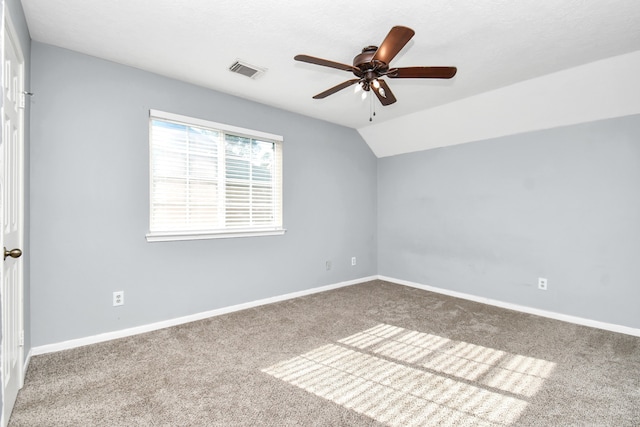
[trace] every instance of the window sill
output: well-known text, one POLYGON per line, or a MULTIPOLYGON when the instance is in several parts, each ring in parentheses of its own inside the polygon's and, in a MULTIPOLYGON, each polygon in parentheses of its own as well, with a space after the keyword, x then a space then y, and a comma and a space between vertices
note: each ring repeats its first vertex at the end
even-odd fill
POLYGON ((146 238, 147 242, 179 241, 216 239, 250 237, 284 235, 287 229, 271 229, 269 230, 239 230, 219 232, 150 232, 146 234, 146 238))

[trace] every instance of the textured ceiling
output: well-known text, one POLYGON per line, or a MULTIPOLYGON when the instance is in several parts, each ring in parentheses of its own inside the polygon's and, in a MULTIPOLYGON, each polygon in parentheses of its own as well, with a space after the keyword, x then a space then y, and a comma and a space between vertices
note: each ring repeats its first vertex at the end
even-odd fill
MULTIPOLYGON (((604 58, 640 50, 640 0, 495 0, 491 1, 463 0, 342 1, 274 0, 266 1, 212 0, 22 0, 32 39, 146 70, 277 107, 358 129, 369 125, 369 100, 362 101, 350 88, 321 100, 311 99, 314 95, 353 76, 348 72, 293 61, 295 54, 306 54, 348 64, 367 45, 379 45, 393 25, 402 25, 414 28, 416 35, 392 62, 393 66, 440 65, 458 66, 458 74, 451 80, 392 80, 388 82, 399 102, 384 108, 377 102, 375 124, 522 81, 604 58), (254 80, 227 70, 237 58, 268 70, 265 74, 254 80)), ((613 79, 616 75, 604 75, 602 79, 613 79)))

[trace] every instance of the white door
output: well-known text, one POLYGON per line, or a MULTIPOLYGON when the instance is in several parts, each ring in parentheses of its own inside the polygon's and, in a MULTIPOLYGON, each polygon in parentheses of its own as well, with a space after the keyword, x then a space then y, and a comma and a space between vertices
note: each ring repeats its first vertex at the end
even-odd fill
POLYGON ((1 284, 2 336, 1 355, 2 393, 3 399, 1 423, 3 427, 7 424, 19 390, 23 384, 23 261, 20 256, 23 241, 23 156, 24 60, 6 9, 5 11, 3 36, 2 103, 1 113, 2 119, 2 129, 0 144, 1 167, 0 182, 1 204, 0 214, 2 227, 0 247, 4 248, 4 259, 1 271, 1 284))

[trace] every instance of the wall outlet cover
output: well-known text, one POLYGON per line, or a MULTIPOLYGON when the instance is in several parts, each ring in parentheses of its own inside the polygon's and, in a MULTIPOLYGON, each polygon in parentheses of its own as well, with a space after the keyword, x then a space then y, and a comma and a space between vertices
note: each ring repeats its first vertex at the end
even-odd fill
POLYGON ((538 278, 538 289, 543 290, 547 290, 547 279, 545 278, 538 278))
POLYGON ((113 306, 119 306, 124 305, 124 291, 117 291, 113 292, 113 306))

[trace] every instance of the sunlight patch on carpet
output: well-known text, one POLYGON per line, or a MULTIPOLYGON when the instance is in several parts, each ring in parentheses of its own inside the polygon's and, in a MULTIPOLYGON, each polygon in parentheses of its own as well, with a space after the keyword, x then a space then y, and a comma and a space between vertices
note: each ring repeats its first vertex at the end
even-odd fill
POLYGON ((512 425, 528 405, 527 399, 534 395, 553 371, 555 363, 538 359, 385 324, 380 325, 261 370, 268 374, 390 426, 437 425, 466 425, 483 426, 512 425))

